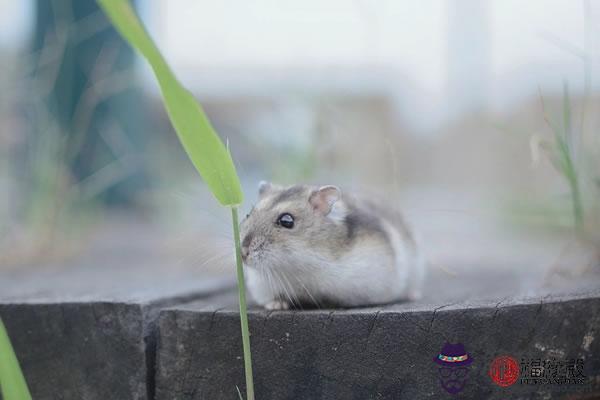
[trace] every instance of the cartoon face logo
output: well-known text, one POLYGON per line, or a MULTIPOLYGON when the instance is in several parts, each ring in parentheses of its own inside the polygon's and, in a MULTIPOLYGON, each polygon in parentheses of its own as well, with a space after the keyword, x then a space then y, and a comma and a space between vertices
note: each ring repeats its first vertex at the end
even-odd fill
POLYGON ((469 370, 469 366, 473 361, 472 357, 467 353, 463 344, 459 343, 454 344, 450 343, 445 343, 441 351, 437 356, 432 360, 439 365, 438 369, 440 382, 441 386, 450 394, 457 394, 463 390, 467 381, 469 370))

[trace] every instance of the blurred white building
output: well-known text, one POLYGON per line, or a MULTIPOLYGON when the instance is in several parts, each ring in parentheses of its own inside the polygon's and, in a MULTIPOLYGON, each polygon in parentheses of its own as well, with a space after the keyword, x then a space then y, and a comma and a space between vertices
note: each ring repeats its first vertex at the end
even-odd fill
POLYGON ((447 69, 447 84, 445 96, 447 100, 447 111, 449 116, 459 116, 467 112, 480 111, 485 110, 490 95, 489 88, 491 80, 492 47, 490 31, 490 18, 489 7, 490 3, 478 0, 455 0, 448 2, 447 9, 446 61, 447 69))
MULTIPOLYGON (((167 2, 143 1, 142 6, 151 31, 183 80, 202 96, 278 96, 291 93, 386 94, 395 100, 403 120, 422 133, 433 129, 463 113, 487 107, 500 111, 513 108, 518 102, 539 93, 558 93, 566 79, 575 93, 584 89, 583 54, 596 55, 598 30, 592 23, 600 14, 589 1, 555 0, 532 0, 525 3, 515 0, 467 0, 381 1, 377 2, 334 0, 325 3, 317 0, 248 2, 231 0, 219 2, 188 0, 176 0, 167 2)), ((593 73, 599 71, 595 61, 589 65, 593 73)))
MULTIPOLYGON (((496 110, 510 109, 525 98, 537 95, 538 89, 545 93, 558 92, 566 79, 575 93, 583 90, 587 68, 588 81, 597 89, 598 53, 600 6, 588 0, 531 0, 525 3, 517 0, 424 0, 419 2, 386 0, 376 2, 336 0, 325 2, 316 0, 288 1, 263 0, 248 2, 242 0, 210 1, 186 0, 155 1, 139 0, 138 4, 151 32, 183 81, 201 96, 208 97, 344 94, 385 94, 394 99, 403 121, 422 133, 431 130, 464 112, 486 107, 496 110)), ((33 16, 33 2, 0 1, 0 50, 26 46, 33 16)), ((148 86, 155 87, 148 73, 148 86)))

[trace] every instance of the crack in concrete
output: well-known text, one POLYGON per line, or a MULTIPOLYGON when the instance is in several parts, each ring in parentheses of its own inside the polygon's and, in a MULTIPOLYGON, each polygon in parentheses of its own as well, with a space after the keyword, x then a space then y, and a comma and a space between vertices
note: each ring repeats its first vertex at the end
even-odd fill
POLYGON ((226 307, 220 307, 218 308, 217 308, 212 312, 209 324, 208 331, 211 332, 213 327, 215 318, 216 318, 216 314, 220 311, 221 311, 226 307))
POLYGON ((433 312, 432 313, 432 317, 429 325, 429 329, 426 331, 429 333, 432 331, 433 327, 433 326, 437 312, 447 307, 454 306, 452 305, 458 304, 458 302, 454 302, 452 303, 451 303, 434 308, 433 312))
POLYGON ((541 298, 538 306, 535 311, 534 316, 531 320, 531 324, 526 335, 525 334, 525 339, 521 342, 520 347, 525 348, 529 343, 533 343, 533 339, 535 335, 536 329, 538 325, 538 320, 542 312, 544 304, 545 299, 551 296, 548 295, 541 298))
POLYGON ((335 312, 335 310, 331 311, 330 311, 327 318, 324 322, 322 326, 322 330, 323 329, 330 325, 333 319, 333 315, 335 312))
MULTIPOLYGON (((211 297, 220 292, 204 292, 196 293, 192 292, 140 305, 142 317, 142 341, 144 346, 144 350, 146 369, 146 394, 147 400, 155 400, 156 392, 156 383, 157 353, 159 340, 158 327, 158 318, 162 309, 178 305, 183 305, 194 301, 211 297)), ((209 332, 212 328, 216 313, 226 307, 222 307, 215 310, 212 315, 209 327, 209 332)))
POLYGON ((378 310, 375 314, 368 331, 367 340, 367 344, 369 343, 371 335, 374 329, 378 318, 380 314, 381 310, 378 310))
POLYGON ((500 309, 500 305, 506 301, 509 297, 510 296, 508 296, 503 298, 495 305, 494 309, 495 309, 492 319, 492 324, 495 321, 500 309))

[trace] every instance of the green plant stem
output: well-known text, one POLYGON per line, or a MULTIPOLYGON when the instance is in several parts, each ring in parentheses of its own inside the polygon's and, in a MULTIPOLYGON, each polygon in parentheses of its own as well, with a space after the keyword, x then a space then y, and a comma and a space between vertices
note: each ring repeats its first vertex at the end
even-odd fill
POLYGON ((248 322, 246 299, 244 275, 241 254, 241 245, 240 241, 238 217, 237 207, 231 207, 236 255, 236 257, 238 288, 239 299, 240 317, 243 348, 246 383, 247 400, 254 400, 254 392, 252 366, 250 346, 250 336, 248 322))
POLYGON ((573 211, 575 230, 580 234, 583 230, 583 214, 584 212, 579 182, 579 176, 569 148, 568 142, 557 133, 555 139, 557 144, 559 161, 557 169, 563 174, 569 186, 573 211))
POLYGON ((571 188, 572 195, 572 199, 574 215, 575 227, 580 234, 583 230, 583 207, 581 198, 581 194, 579 186, 579 182, 576 175, 569 180, 571 188))

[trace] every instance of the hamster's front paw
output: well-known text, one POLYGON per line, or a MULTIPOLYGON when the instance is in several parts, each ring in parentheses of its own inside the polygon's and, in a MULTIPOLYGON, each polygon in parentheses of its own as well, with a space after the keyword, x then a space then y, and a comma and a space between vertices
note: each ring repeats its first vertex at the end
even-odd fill
POLYGON ((290 305, 287 301, 274 300, 264 305, 265 309, 270 310, 286 310, 290 309, 290 305))

